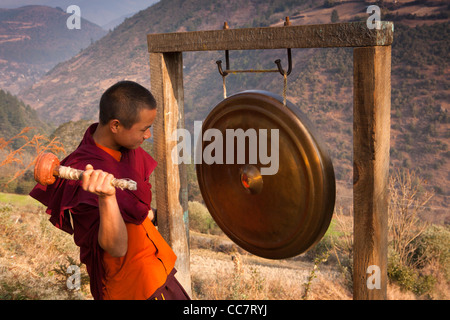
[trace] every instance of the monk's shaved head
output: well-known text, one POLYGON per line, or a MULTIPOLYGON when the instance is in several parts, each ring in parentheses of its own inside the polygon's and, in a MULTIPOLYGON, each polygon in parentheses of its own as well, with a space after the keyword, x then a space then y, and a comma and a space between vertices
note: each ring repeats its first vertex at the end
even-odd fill
POLYGON ((133 81, 120 81, 109 88, 104 92, 100 100, 99 122, 102 126, 108 124, 110 120, 117 119, 126 129, 130 129, 138 120, 140 110, 145 109, 143 108, 152 110, 156 108, 156 100, 148 89, 133 81))

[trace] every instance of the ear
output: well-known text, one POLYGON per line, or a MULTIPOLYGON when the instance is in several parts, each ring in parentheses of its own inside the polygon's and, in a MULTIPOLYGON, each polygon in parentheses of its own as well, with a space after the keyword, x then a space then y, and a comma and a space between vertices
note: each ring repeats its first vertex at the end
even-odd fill
POLYGON ((114 119, 109 122, 109 127, 112 133, 117 133, 118 131, 118 129, 120 125, 120 121, 116 119, 114 119))

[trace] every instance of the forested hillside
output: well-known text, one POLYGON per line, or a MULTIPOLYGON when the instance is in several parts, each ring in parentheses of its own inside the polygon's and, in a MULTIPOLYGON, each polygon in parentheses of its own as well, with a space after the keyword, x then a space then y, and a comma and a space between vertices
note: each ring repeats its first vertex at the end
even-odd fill
MULTIPOLYGON (((7 140, 19 133, 24 127, 34 127, 34 129, 29 132, 29 136, 36 133, 48 133, 52 130, 49 124, 40 120, 36 111, 15 96, 8 92, 0 89, 0 137, 7 140)), ((12 146, 17 147, 21 142, 19 141, 15 141, 12 146)))

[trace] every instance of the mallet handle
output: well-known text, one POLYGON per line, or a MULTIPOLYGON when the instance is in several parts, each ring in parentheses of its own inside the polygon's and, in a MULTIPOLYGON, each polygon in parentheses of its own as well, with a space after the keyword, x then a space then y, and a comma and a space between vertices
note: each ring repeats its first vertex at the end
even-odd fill
MULTIPOLYGON (((60 165, 56 167, 54 171, 54 175, 64 179, 73 180, 81 180, 82 176, 84 172, 83 170, 76 169, 60 165)), ((111 181, 111 185, 117 188, 124 189, 133 190, 137 190, 137 183, 130 179, 119 179, 113 178, 111 181)))

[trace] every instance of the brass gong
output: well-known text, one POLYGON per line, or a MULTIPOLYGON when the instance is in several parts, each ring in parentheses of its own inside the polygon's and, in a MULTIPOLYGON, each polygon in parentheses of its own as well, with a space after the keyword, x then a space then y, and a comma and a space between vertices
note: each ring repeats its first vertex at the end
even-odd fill
POLYGON ((223 161, 196 164, 199 186, 206 205, 213 218, 226 235, 239 246, 251 253, 265 258, 280 259, 296 256, 306 251, 320 240, 328 228, 333 214, 335 199, 335 180, 333 166, 323 143, 315 132, 310 122, 304 114, 288 101, 284 106, 282 97, 266 91, 245 91, 229 97, 221 102, 209 113, 202 126, 202 134, 197 143, 202 153, 213 142, 220 146, 214 138, 202 138, 209 129, 217 129, 221 132, 223 139, 222 147, 223 161), (237 137, 234 142, 234 150, 227 148, 227 129, 235 130, 242 129, 245 133, 249 129, 268 134, 259 134, 257 146, 250 147, 250 138, 246 138, 245 162, 238 158, 237 137), (271 155, 272 143, 276 143, 275 135, 278 131, 278 168, 275 174, 261 174, 269 165, 266 157, 262 163, 259 156, 251 162, 250 151, 259 153, 262 139, 266 139, 267 155, 271 155))

